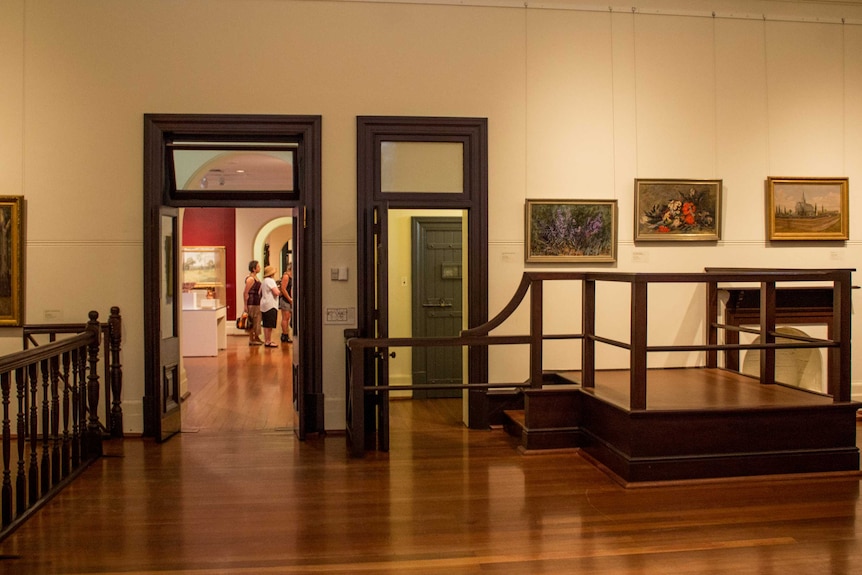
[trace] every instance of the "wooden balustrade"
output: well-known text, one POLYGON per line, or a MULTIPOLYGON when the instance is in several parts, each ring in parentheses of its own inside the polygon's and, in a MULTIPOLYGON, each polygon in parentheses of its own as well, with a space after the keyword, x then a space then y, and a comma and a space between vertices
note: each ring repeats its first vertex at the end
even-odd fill
POLYGON ((525 382, 498 384, 478 382, 447 386, 464 389, 502 387, 541 388, 547 378, 543 370, 543 341, 551 339, 581 339, 580 363, 565 371, 579 371, 582 388, 592 388, 595 384, 596 343, 626 349, 629 355, 629 410, 633 412, 647 410, 647 355, 654 352, 705 352, 706 367, 718 368, 718 354, 753 349, 761 353, 761 383, 775 383, 775 351, 781 349, 804 348, 826 348, 828 356, 828 393, 836 403, 850 401, 850 331, 851 269, 801 270, 775 270, 732 268, 712 268, 703 273, 538 272, 525 272, 514 296, 499 314, 485 324, 463 331, 460 337, 434 338, 387 338, 383 339, 352 337, 348 338, 347 426, 348 444, 352 455, 361 456, 366 449, 373 448, 368 436, 377 431, 380 450, 387 450, 387 407, 388 391, 418 389, 422 386, 375 386, 375 358, 388 353, 391 347, 530 345, 529 379, 525 382), (663 283, 706 284, 706 331, 704 342, 684 345, 649 345, 647 339, 649 286, 663 283), (776 343, 775 289, 778 282, 825 284, 834 294, 831 318, 832 330, 829 339, 808 338, 788 343, 776 343), (719 322, 719 285, 752 282, 760 287, 762 304, 759 329, 753 331, 763 336, 763 342, 742 344, 735 340, 719 344, 719 331, 738 328, 719 322), (543 325, 544 281, 574 280, 581 282, 582 311, 580 332, 573 334, 546 334, 543 325), (630 287, 630 341, 621 341, 596 334, 596 303, 597 283, 627 283, 630 287), (490 336, 490 332, 506 322, 524 301, 529 291, 529 334, 524 335, 490 336))
POLYGON ((87 324, 24 326, 25 350, 0 358, 0 400, 2 404, 2 486, 0 490, 0 540, 8 535, 56 492, 61 489, 91 462, 102 455, 102 440, 109 431, 102 423, 100 416, 101 383, 98 366, 102 350, 109 389, 111 436, 122 436, 122 373, 119 361, 121 320, 118 308, 113 307, 107 324, 100 324, 97 312, 91 310, 87 324), (38 343, 39 334, 50 339, 47 343, 38 343))
MULTIPOLYGON (((99 421, 104 433, 115 438, 123 438, 122 388, 123 382, 120 355, 122 339, 122 319, 119 308, 115 306, 111 308, 108 321, 100 324, 101 336, 101 354, 104 359, 103 366, 103 376, 106 383, 103 387, 104 402, 100 402, 101 411, 99 421)), ((49 342, 57 341, 58 336, 82 333, 88 324, 28 324, 23 327, 23 350, 39 346, 45 338, 49 342)))

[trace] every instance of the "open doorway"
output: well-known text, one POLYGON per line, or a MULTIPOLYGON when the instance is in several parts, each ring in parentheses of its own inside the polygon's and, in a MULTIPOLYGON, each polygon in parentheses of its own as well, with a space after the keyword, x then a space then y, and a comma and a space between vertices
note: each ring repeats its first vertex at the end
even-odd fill
POLYGON ((324 430, 322 378, 322 303, 321 288, 321 116, 145 114, 144 123, 144 342, 147 352, 145 358, 144 435, 163 441, 182 430, 181 411, 180 341, 181 287, 175 263, 180 256, 179 208, 279 208, 303 223, 294 232, 294 289, 299 305, 293 310, 294 326, 303 333, 304 345, 293 350, 293 403, 296 419, 295 432, 299 439, 324 430), (272 159, 291 165, 285 185, 269 186, 248 178, 238 168, 233 175, 216 173, 216 167, 206 163, 206 179, 191 177, 195 170, 184 172, 178 169, 181 156, 200 158, 208 162, 223 153, 255 152, 259 158, 272 159), (197 185, 183 186, 189 181, 198 181, 197 185))
MULTIPOLYGON (((358 332, 366 337, 392 338, 391 328, 397 325, 399 311, 392 309, 390 295, 403 291, 405 273, 391 271, 390 262, 396 251, 391 240, 396 231, 391 225, 401 210, 430 210, 444 216, 440 209, 458 212, 463 223, 463 260, 459 270, 453 265, 445 265, 447 273, 461 273, 464 287, 464 317, 459 318, 465 327, 477 326, 487 321, 488 251, 487 120, 483 118, 391 117, 362 116, 357 118, 357 134, 358 314, 358 332)), ((399 354, 410 355, 401 350, 394 354, 384 349, 366 351, 364 386, 389 386, 393 362, 400 362, 399 354)), ((473 389, 462 404, 462 420, 471 427, 487 428, 489 411, 487 394, 473 389)), ((478 347, 465 350, 466 381, 487 381, 487 350, 478 347)), ((367 409, 364 420, 375 425, 380 450, 388 450, 388 418, 385 408, 373 413, 367 409)), ((409 381, 415 380, 411 371, 409 381)))
POLYGON ((276 326, 272 334, 276 346, 267 348, 249 346, 247 333, 236 328, 236 318, 243 313, 243 290, 249 260, 259 260, 262 270, 269 266, 275 269, 274 281, 280 281, 293 255, 293 217, 277 208, 186 208, 180 210, 182 254, 177 273, 182 275, 183 306, 180 329, 182 409, 182 431, 239 431, 292 430, 296 424, 293 403, 293 341, 282 341, 280 324, 284 311, 276 312, 276 326))

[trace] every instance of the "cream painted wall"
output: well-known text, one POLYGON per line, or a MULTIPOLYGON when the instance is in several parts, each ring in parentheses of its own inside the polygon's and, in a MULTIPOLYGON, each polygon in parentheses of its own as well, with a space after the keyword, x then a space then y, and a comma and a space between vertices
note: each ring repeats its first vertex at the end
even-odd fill
MULTIPOLYGON (((143 388, 142 245, 142 219, 142 119, 144 113, 319 114, 323 117, 323 307, 356 307, 355 120, 357 115, 479 116, 489 118, 490 314, 508 301, 523 271, 523 214, 525 198, 614 198, 620 203, 618 263, 595 267, 625 271, 698 271, 705 266, 854 267, 862 252, 855 232, 847 243, 770 244, 765 241, 763 181, 769 176, 849 176, 852 191, 862 177, 862 6, 842 3, 646 0, 637 6, 601 7, 579 0, 547 0, 540 5, 502 0, 485 6, 277 0, 128 0, 118 3, 101 0, 3 0, 0 13, 0 165, 5 193, 26 196, 26 322, 41 323, 46 309, 60 310, 65 321, 81 321, 89 310, 119 305, 124 317, 124 403, 127 432, 140 432, 143 388), (633 179, 640 177, 723 178, 725 186, 722 240, 715 244, 633 244, 633 179), (327 270, 339 266, 351 267, 349 282, 330 282, 327 270)), ((650 299, 650 311, 674 319, 652 324, 662 338, 685 342, 701 334, 698 291, 685 288, 650 299)), ((324 325, 324 386, 326 427, 343 428, 344 325, 324 325)), ((492 351, 491 381, 526 377, 526 350, 492 351)), ((627 318, 612 297, 603 309, 609 330, 625 330, 627 318)), ((554 322, 578 311, 577 299, 560 292, 554 322)), ((6 351, 20 345, 20 330, 3 329, 0 342, 6 351)), ((548 366, 565 367, 566 349, 549 356, 548 366)), ((851 222, 860 222, 862 205, 851 199, 851 222)), ((510 332, 526 329, 526 315, 519 312, 510 332)), ((862 360, 858 335, 852 356, 862 360)), ((852 323, 857 335, 862 325, 855 314, 852 323)))

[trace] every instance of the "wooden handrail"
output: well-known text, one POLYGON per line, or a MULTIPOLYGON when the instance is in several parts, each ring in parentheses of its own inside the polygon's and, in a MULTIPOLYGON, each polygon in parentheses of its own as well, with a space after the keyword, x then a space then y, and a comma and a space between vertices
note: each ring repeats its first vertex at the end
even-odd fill
MULTIPOLYGON (((525 272, 513 296, 496 316, 482 325, 463 330, 460 336, 433 338, 348 338, 348 384, 347 429, 351 454, 361 455, 366 447, 365 395, 378 393, 380 402, 387 403, 389 390, 411 389, 411 386, 381 386, 367 385, 365 350, 386 350, 391 347, 479 346, 525 344, 530 346, 530 379, 519 387, 542 386, 542 342, 547 339, 580 339, 582 343, 582 386, 588 388, 594 386, 595 368, 595 344, 600 343, 627 349, 630 355, 630 411, 646 411, 646 391, 647 353, 707 351, 706 367, 717 367, 717 351, 760 350, 761 356, 761 384, 775 383, 775 351, 783 349, 826 348, 829 355, 828 392, 836 403, 850 401, 850 275, 853 269, 799 269, 707 268, 703 273, 549 272, 525 272), (653 283, 695 283, 707 285, 706 344, 676 345, 647 345, 648 286, 653 283), (776 338, 787 336, 776 331, 774 313, 768 310, 775 305, 775 287, 777 282, 829 282, 835 294, 834 309, 835 336, 829 339, 795 337, 791 343, 777 343, 776 338), (718 343, 717 330, 747 331, 717 322, 717 286, 723 283, 758 283, 767 312, 762 312, 760 329, 753 332, 765 335, 760 343, 718 343), (543 281, 580 280, 583 284, 583 312, 581 333, 561 335, 543 334, 543 281), (631 284, 631 337, 628 343, 595 334, 595 295, 597 282, 622 282, 631 284), (530 291, 530 335, 489 336, 489 332, 503 324, 522 304, 530 291)), ((469 382, 464 384, 449 384, 448 388, 469 389, 473 386, 497 385, 483 382, 469 382)))
POLYGON ((103 333, 105 337, 104 359, 107 381, 113 388, 114 399, 118 408, 121 389, 121 370, 119 364, 120 321, 119 308, 113 307, 108 324, 100 324, 97 312, 91 311, 86 324, 24 326, 24 350, 0 357, 0 408, 2 412, 2 484, 0 488, 1 540, 13 531, 90 463, 102 454, 103 427, 99 407, 102 382, 99 375, 100 352, 103 333), (48 334, 52 341, 41 345, 32 337, 38 334, 48 334), (70 336, 55 340, 59 332, 70 336))

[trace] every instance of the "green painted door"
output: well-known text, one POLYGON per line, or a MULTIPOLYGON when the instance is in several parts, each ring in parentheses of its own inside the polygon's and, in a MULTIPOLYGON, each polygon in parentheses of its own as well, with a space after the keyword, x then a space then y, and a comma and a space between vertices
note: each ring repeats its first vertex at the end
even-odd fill
MULTIPOLYGON (((413 280, 413 337, 458 336, 463 328, 462 289, 462 224, 460 218, 414 217, 412 222, 413 280)), ((413 349, 413 384, 461 384, 463 379, 462 360, 462 347, 418 347, 413 349)), ((417 390, 412 394, 415 398, 462 397, 461 389, 443 389, 437 390, 417 390)))

